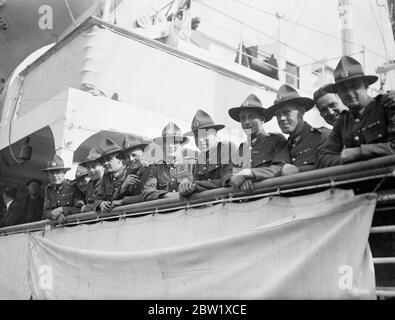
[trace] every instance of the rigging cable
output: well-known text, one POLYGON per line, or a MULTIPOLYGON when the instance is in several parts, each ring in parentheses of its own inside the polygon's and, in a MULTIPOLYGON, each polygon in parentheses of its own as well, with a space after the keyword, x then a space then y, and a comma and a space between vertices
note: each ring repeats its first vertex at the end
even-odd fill
POLYGON ((291 49, 312 60, 312 61, 316 61, 319 60, 296 48, 291 46, 286 43, 282 41, 280 41, 273 36, 270 35, 246 23, 219 10, 201 1, 198 1, 200 4, 228 18, 246 26, 252 30, 265 36, 291 49))
MULTIPOLYGON (((283 20, 293 24, 295 24, 299 26, 314 32, 316 32, 331 38, 351 44, 363 48, 364 46, 358 43, 352 42, 353 41, 344 40, 336 36, 318 29, 308 26, 299 22, 294 21, 284 17, 283 20)), ((232 0, 232 1, 245 6, 251 9, 271 16, 276 17, 276 14, 266 10, 259 8, 253 6, 244 2, 237 0, 232 0)), ((384 59, 388 59, 379 53, 371 49, 367 48, 365 48, 367 52, 368 51, 375 55, 384 59)))

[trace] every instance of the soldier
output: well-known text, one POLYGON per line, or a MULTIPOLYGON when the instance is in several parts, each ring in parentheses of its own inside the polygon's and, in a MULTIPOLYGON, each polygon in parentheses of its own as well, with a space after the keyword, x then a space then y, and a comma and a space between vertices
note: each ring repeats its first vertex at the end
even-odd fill
POLYGON ((70 168, 64 166, 64 162, 59 156, 55 155, 53 160, 49 161, 46 168, 41 170, 48 173, 48 175, 50 182, 47 186, 45 191, 45 195, 43 219, 48 219, 62 223, 65 221, 65 217, 68 215, 80 212, 80 208, 84 205, 82 193, 78 189, 65 178, 65 174, 70 168))
POLYGON ((160 137, 155 138, 153 146, 155 151, 155 157, 159 152, 161 160, 158 161, 151 166, 151 171, 143 190, 143 196, 144 200, 152 200, 161 197, 169 192, 177 192, 180 179, 185 178, 185 166, 183 156, 183 145, 189 141, 189 137, 182 136, 180 128, 174 123, 170 122, 164 128, 160 137))
POLYGON ((327 91, 327 90, 330 85, 331 84, 327 84, 314 92, 313 99, 318 110, 323 119, 329 124, 333 126, 335 122, 340 116, 343 111, 348 111, 348 109, 343 103, 337 93, 331 93, 327 91))
POLYGON ((25 219, 24 223, 27 223, 41 220, 43 214, 43 210, 44 200, 40 195, 39 190, 41 185, 41 181, 37 179, 30 179, 26 184, 28 190, 28 194, 25 199, 24 204, 25 219))
POLYGON ((198 157, 197 162, 193 167, 193 177, 187 177, 182 179, 179 186, 179 192, 181 196, 186 196, 196 192, 222 187, 230 178, 232 172, 231 151, 236 148, 229 143, 225 142, 219 142, 217 136, 217 132, 225 127, 224 125, 215 123, 207 113, 199 109, 192 120, 191 131, 185 134, 185 136, 194 136, 195 143, 201 152, 198 157))
POLYGON ((287 85, 282 85, 279 89, 276 101, 271 107, 266 110, 269 117, 274 114, 277 118, 278 124, 282 132, 289 135, 288 142, 286 147, 289 151, 291 159, 291 164, 285 164, 282 170, 282 175, 284 175, 311 170, 316 168, 316 157, 319 149, 330 133, 330 130, 326 128, 314 128, 304 120, 303 115, 314 106, 314 101, 306 97, 301 97, 295 89, 287 85))
POLYGON ((318 163, 320 167, 327 167, 387 155, 394 154, 395 147, 393 134, 388 130, 391 126, 391 99, 379 95, 375 99, 369 96, 367 92, 369 86, 378 80, 378 77, 373 75, 365 75, 359 62, 352 58, 344 55, 339 62, 335 70, 335 83, 328 87, 328 91, 334 93, 338 93, 343 102, 349 109, 349 113, 342 113, 334 126, 332 133, 320 151, 318 157, 318 163))
POLYGON ((123 195, 123 199, 113 201, 113 206, 124 205, 143 201, 142 192, 149 175, 151 169, 148 163, 144 159, 144 151, 148 144, 133 136, 127 135, 124 139, 122 146, 122 151, 117 156, 118 160, 120 158, 127 169, 127 177, 121 186, 120 194, 123 195))
POLYGON ((97 189, 96 198, 94 202, 94 206, 95 210, 99 210, 102 212, 110 212, 112 209, 112 201, 122 198, 122 194, 120 193, 122 184, 127 177, 127 170, 124 164, 116 156, 122 149, 113 140, 106 138, 101 144, 100 148, 101 152, 101 156, 100 160, 104 166, 105 172, 97 189))
MULTIPOLYGON (((335 121, 339 118, 341 113, 349 111, 348 107, 344 105, 338 93, 334 93, 328 92, 328 88, 330 88, 332 84, 327 84, 314 92, 314 101, 318 110, 325 121, 332 126, 334 126, 335 121)), ((387 107, 395 108, 395 91, 390 91, 383 95, 382 94, 381 102, 387 107)))
POLYGON ((77 189, 82 193, 84 201, 86 199, 87 189, 88 191, 88 186, 90 181, 90 177, 88 176, 88 172, 86 167, 82 166, 79 164, 76 171, 75 175, 75 179, 71 181, 71 183, 76 185, 77 189))
POLYGON ((252 192, 254 189, 253 181, 259 181, 281 175, 283 165, 290 162, 290 156, 287 147, 286 139, 280 134, 266 133, 263 127, 263 123, 272 120, 266 113, 258 97, 251 93, 245 100, 241 106, 229 109, 228 112, 231 118, 240 123, 247 136, 247 141, 243 143, 239 146, 239 154, 243 154, 243 159, 242 170, 234 174, 231 179, 231 183, 234 188, 245 192, 252 192))
POLYGON ((81 162, 80 165, 86 167, 88 175, 90 179, 87 187, 85 199, 85 205, 81 208, 81 212, 94 211, 94 202, 100 181, 103 176, 104 172, 104 168, 100 160, 101 155, 99 150, 92 148, 89 153, 84 162, 81 162))

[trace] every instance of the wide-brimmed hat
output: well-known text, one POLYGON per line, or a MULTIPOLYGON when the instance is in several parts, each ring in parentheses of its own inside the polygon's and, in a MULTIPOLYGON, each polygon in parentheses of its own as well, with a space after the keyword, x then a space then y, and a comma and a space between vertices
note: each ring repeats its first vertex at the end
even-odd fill
POLYGON ((95 147, 89 151, 89 153, 84 161, 79 164, 81 166, 82 166, 86 167, 89 163, 98 162, 98 160, 101 156, 101 152, 95 147))
POLYGON ((80 164, 77 167, 75 175, 75 179, 70 182, 73 183, 73 184, 77 182, 78 180, 83 178, 88 175, 88 171, 86 167, 85 167, 80 164))
POLYGON ((144 143, 142 140, 132 135, 126 135, 124 138, 122 145, 122 149, 120 153, 117 156, 117 158, 122 158, 126 152, 136 149, 140 149, 144 151, 148 144, 149 143, 144 143))
POLYGON ((40 187, 42 183, 39 179, 33 178, 31 179, 26 182, 26 186, 28 186, 31 184, 29 183, 36 182, 39 184, 40 187))
POLYGON ((288 85, 284 84, 279 88, 276 99, 274 102, 274 104, 267 109, 267 113, 271 117, 275 115, 277 109, 285 105, 289 105, 304 108, 306 112, 310 110, 315 104, 313 100, 309 98, 300 96, 296 89, 288 85))
POLYGON ((209 114, 204 111, 199 109, 196 113, 192 121, 191 126, 191 131, 188 132, 183 135, 186 136, 193 136, 195 131, 197 131, 203 129, 208 129, 212 128, 218 131, 224 128, 226 126, 222 124, 215 124, 209 114))
POLYGON ((230 117, 234 120, 238 122, 240 122, 240 112, 244 110, 249 110, 254 111, 260 114, 264 120, 265 122, 270 121, 271 117, 269 118, 267 117, 266 110, 262 105, 262 104, 259 98, 254 94, 250 94, 243 102, 240 107, 235 107, 228 110, 228 113, 230 117))
POLYGON ((66 171, 70 170, 72 168, 68 167, 65 167, 64 162, 62 158, 55 154, 53 159, 47 162, 47 167, 43 169, 41 169, 41 171, 45 171, 58 170, 62 169, 66 171))
POLYGON ((175 141, 173 142, 179 142, 182 144, 188 143, 189 139, 189 138, 182 135, 181 129, 174 123, 173 122, 169 122, 162 131, 162 135, 161 136, 154 139, 155 143, 159 144, 163 143, 163 139, 171 139, 175 141))
POLYGON ((122 149, 120 146, 111 139, 109 138, 105 138, 100 144, 99 148, 100 152, 100 159, 109 155, 114 155, 119 153, 122 149))
POLYGON ((378 80, 378 77, 374 75, 365 75, 362 67, 360 63, 356 60, 348 56, 343 56, 340 60, 335 69, 334 73, 335 83, 330 85, 327 90, 331 93, 337 93, 337 86, 342 83, 352 80, 357 79, 362 79, 367 82, 368 86, 372 84, 378 80))

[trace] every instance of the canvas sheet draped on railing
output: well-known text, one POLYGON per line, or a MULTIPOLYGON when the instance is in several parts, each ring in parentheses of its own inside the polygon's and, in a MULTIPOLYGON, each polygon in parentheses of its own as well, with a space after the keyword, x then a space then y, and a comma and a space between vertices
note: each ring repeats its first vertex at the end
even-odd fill
POLYGON ((354 195, 352 191, 330 190, 316 194, 289 198, 276 197, 241 203, 230 203, 124 220, 69 227, 41 232, 0 237, 0 298, 10 298, 63 299, 267 299, 285 298, 330 299, 375 298, 374 271, 368 240, 376 199, 375 194, 354 195))

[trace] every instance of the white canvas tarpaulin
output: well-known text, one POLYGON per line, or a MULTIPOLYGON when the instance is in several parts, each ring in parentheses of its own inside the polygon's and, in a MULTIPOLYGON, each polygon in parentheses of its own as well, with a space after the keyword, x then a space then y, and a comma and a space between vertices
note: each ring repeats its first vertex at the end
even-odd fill
MULTIPOLYGON (((28 294, 27 286, 35 299, 302 299, 334 299, 375 298, 375 285, 373 264, 368 243, 368 238, 377 197, 373 194, 354 196, 352 191, 334 190, 301 197, 276 197, 241 203, 231 203, 116 221, 68 227, 21 236, 14 242, 12 251, 30 244, 26 253, 12 256, 14 261, 6 260, 7 240, 15 236, 0 237, 0 249, 2 253, 0 282, 11 288, 15 282, 19 287, 14 290, 28 294), (25 270, 21 267, 15 272, 15 264, 25 265, 25 270), (23 283, 27 277, 29 284, 23 283)), ((7 298, 5 289, 0 294, 7 298)))

